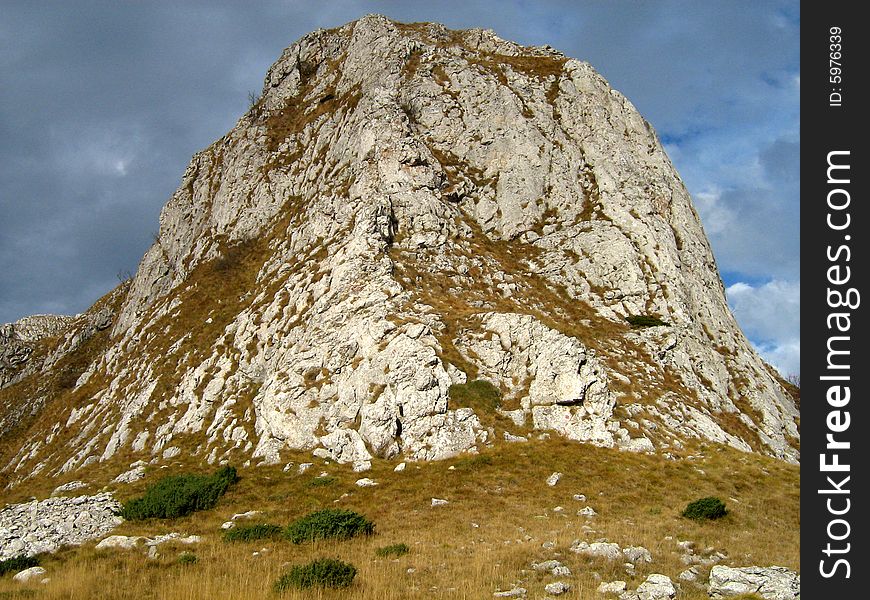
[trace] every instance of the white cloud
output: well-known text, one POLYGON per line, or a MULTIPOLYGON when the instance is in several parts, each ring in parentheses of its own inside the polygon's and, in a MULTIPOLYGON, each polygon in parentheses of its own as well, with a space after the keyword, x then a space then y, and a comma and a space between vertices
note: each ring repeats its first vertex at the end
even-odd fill
POLYGON ((800 281, 773 280, 757 287, 744 282, 737 282, 726 289, 727 298, 736 318, 747 336, 753 343, 765 360, 778 369, 784 376, 800 373, 800 281))

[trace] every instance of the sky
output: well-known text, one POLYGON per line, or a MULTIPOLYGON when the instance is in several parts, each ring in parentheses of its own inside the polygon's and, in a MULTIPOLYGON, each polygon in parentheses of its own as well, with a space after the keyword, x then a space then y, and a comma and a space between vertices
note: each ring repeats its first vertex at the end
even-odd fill
POLYGON ((368 13, 380 13, 401 21, 438 21, 452 28, 489 27, 502 37, 524 44, 548 44, 591 64, 651 122, 692 195, 726 285, 728 300, 743 330, 767 360, 785 375, 800 373, 799 20, 799 1, 549 1, 543 0, 349 1, 270 0, 261 2, 0 1, 0 323, 39 313, 74 314, 83 310, 135 268, 157 231, 159 211, 176 187, 191 156, 230 130, 248 107, 248 92, 260 90, 266 71, 285 47, 313 29, 340 25, 368 13))

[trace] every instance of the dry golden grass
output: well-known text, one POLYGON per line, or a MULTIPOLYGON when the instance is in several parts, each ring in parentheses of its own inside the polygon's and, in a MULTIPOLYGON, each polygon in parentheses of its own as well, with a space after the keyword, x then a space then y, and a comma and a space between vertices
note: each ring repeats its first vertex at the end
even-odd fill
MULTIPOLYGON (((692 449, 698 458, 670 461, 657 456, 636 455, 554 439, 516 444, 500 444, 476 458, 465 456, 439 463, 409 464, 405 472, 393 473, 393 462, 376 461, 372 471, 364 474, 380 483, 374 488, 356 488, 350 467, 317 462, 306 474, 284 473, 277 467, 241 469, 241 480, 213 510, 170 521, 125 522, 114 534, 152 535, 174 531, 205 536, 197 546, 163 545, 157 560, 149 560, 143 551, 96 551, 93 543, 63 551, 45 561, 50 583, 20 586, 7 577, 0 581, 0 598, 204 599, 273 598, 272 583, 291 566, 319 557, 332 557, 351 562, 360 570, 352 587, 341 592, 290 592, 284 598, 398 599, 403 598, 487 598, 496 590, 522 584, 535 598, 554 577, 531 571, 530 562, 557 557, 572 570, 570 598, 595 598, 599 580, 625 579, 634 587, 653 571, 675 577, 684 567, 675 540, 692 540, 700 552, 707 548, 728 553, 727 564, 799 566, 799 468, 771 459, 713 446, 692 449), (296 545, 281 540, 228 544, 221 540, 220 524, 236 512, 263 510, 253 522, 285 523, 323 506, 349 508, 364 514, 376 523, 375 536, 343 542, 296 545), (619 561, 611 563, 583 558, 567 550, 574 539, 596 540, 603 538, 626 545, 643 545, 654 555, 653 565, 639 566, 635 577, 627 576, 619 561), (728 504, 729 514, 718 522, 698 523, 678 516, 689 500, 716 494, 728 504), (395 542, 408 544, 411 553, 396 559, 377 558, 375 549, 395 542), (330 485, 310 486, 311 480, 324 470, 337 480, 330 485), (193 565, 179 565, 178 556, 184 550, 193 551, 199 560, 193 565), (576 516, 576 511, 588 504, 599 513, 594 519, 576 516), (552 489, 544 481, 555 470, 565 474, 552 489), (448 498, 449 505, 431 508, 431 497, 448 498), (575 493, 586 494, 588 502, 573 500, 575 493), (556 542, 553 551, 541 548, 546 541, 556 542)), ((150 471, 147 480, 120 489, 118 496, 126 499, 141 493, 147 483, 168 472, 211 470, 190 463, 150 471)), ((703 590, 685 586, 678 597, 682 600, 707 598, 703 590)))

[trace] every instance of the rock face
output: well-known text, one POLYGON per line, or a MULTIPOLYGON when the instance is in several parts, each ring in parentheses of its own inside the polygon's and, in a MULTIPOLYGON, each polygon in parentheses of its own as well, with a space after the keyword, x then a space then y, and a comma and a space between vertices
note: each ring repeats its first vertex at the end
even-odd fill
POLYGON ((762 567, 754 566, 750 567, 734 568, 719 565, 712 568, 710 572, 709 583, 709 596, 714 599, 722 599, 745 594, 755 594, 767 600, 794 600, 800 598, 800 576, 793 571, 782 567, 762 567))
POLYGON ((21 556, 30 556, 45 552, 52 552, 65 545, 79 545, 89 540, 103 536, 123 521, 114 513, 122 507, 108 492, 92 496, 59 497, 19 504, 7 505, 0 513, 0 560, 21 556))
POLYGON ((728 309, 714 260, 689 196, 650 126, 591 66, 546 47, 522 47, 483 30, 451 31, 438 24, 405 25, 374 15, 338 28, 313 32, 286 49, 267 74, 261 97, 226 136, 195 156, 161 215, 159 235, 133 277, 24 360, 4 328, 3 361, 0 399, 17 398, 18 451, 2 458, 13 482, 33 474, 70 472, 129 450, 147 459, 183 451, 211 462, 241 459, 277 463, 284 449, 316 450, 339 462, 365 463, 374 456, 429 460, 446 458, 501 438, 486 414, 455 401, 450 388, 484 378, 502 390, 502 408, 515 420, 580 441, 644 451, 680 446, 686 438, 702 438, 795 461, 798 410, 743 336, 728 309), (58 407, 53 425, 27 418, 48 402, 58 407), (632 330, 628 316, 657 316, 662 325, 632 330), (63 370, 63 386, 46 383, 63 370))

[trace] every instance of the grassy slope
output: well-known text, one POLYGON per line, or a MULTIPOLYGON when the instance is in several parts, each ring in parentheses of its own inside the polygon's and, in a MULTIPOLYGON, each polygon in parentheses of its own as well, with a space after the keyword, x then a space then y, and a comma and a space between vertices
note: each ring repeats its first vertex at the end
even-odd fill
MULTIPOLYGON (((174 531, 204 535, 204 542, 194 547, 163 545, 158 560, 148 560, 142 551, 96 552, 94 543, 61 552, 43 562, 52 581, 23 587, 7 576, 0 580, 0 598, 32 597, 37 598, 226 599, 275 597, 270 585, 293 564, 324 556, 350 561, 360 569, 353 587, 341 592, 289 592, 286 598, 483 598, 517 583, 530 590, 530 597, 543 596, 543 585, 557 578, 530 571, 530 562, 557 557, 572 569, 570 598, 596 598, 597 574, 605 580, 624 579, 634 588, 650 572, 662 572, 674 578, 684 567, 675 540, 694 540, 699 552, 708 547, 728 553, 727 565, 779 565, 799 569, 799 469, 768 458, 713 446, 695 450, 701 457, 671 462, 657 456, 636 455, 553 439, 519 444, 500 444, 482 460, 467 456, 433 464, 408 464, 406 471, 394 474, 392 462, 376 461, 372 472, 355 475, 348 467, 318 462, 305 474, 283 473, 276 466, 240 470, 241 479, 212 510, 167 522, 124 523, 115 534, 152 535, 174 531), (220 524, 234 513, 262 509, 261 521, 284 524, 312 510, 334 506, 358 510, 376 522, 375 536, 346 542, 295 546, 285 540, 227 544, 221 540, 220 524), (604 537, 623 546, 640 544, 650 549, 655 563, 639 567, 635 578, 626 575, 620 564, 589 560, 567 551, 572 541, 579 538, 591 541, 604 537), (697 523, 678 517, 688 501, 708 495, 718 495, 727 503, 730 514, 716 523, 697 523), (398 559, 376 557, 377 547, 405 542, 412 550, 398 559), (337 479, 331 485, 311 486, 310 481, 324 470, 337 479), (199 560, 195 565, 177 563, 179 552, 193 549, 199 560), (364 476, 373 478, 381 485, 365 489, 354 486, 355 479, 364 476), (589 520, 574 513, 589 503, 600 515, 589 520), (548 487, 544 480, 555 470, 565 474, 556 487, 548 487), (447 498, 450 504, 432 509, 431 497, 447 498), (541 548, 546 540, 556 542, 554 551, 541 548), (588 503, 572 499, 575 493, 586 494, 588 503), (561 514, 551 510, 558 505, 566 509, 561 514)), ((154 469, 144 481, 119 489, 119 498, 133 497, 163 474, 195 467, 177 463, 164 470, 154 469)), ((707 598, 703 591, 685 585, 678 598, 685 600, 707 598)), ((37 496, 41 498, 52 483, 45 481, 37 496)))

